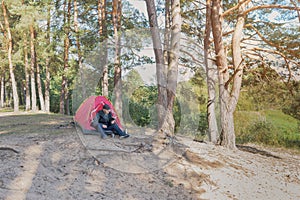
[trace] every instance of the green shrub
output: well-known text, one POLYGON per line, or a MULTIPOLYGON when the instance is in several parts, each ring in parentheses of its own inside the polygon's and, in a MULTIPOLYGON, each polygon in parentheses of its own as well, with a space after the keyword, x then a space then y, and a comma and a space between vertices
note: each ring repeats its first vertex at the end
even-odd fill
POLYGON ((260 112, 235 112, 235 125, 236 137, 237 143, 246 143, 248 142, 253 143, 257 143, 276 146, 280 146, 290 148, 296 148, 300 149, 300 126, 299 128, 300 121, 278 110, 268 110, 260 112))
POLYGON ((247 142, 253 143, 257 143, 271 145, 278 145, 278 134, 274 125, 270 122, 266 120, 260 120, 255 122, 248 127, 244 130, 243 129, 241 133, 237 139, 238 142, 243 143, 249 143, 247 142))

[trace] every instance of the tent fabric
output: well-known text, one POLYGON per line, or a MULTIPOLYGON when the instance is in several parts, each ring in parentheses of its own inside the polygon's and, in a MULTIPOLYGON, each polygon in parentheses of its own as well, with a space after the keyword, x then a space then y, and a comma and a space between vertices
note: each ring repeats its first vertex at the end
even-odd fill
POLYGON ((97 131, 91 125, 91 123, 93 119, 96 115, 98 111, 102 110, 103 106, 106 104, 110 106, 112 115, 116 120, 116 122, 121 129, 123 129, 122 128, 119 117, 116 113, 115 109, 111 102, 104 96, 90 96, 83 102, 77 110, 74 119, 75 123, 81 128, 83 133, 87 134, 91 133, 95 133, 97 131))

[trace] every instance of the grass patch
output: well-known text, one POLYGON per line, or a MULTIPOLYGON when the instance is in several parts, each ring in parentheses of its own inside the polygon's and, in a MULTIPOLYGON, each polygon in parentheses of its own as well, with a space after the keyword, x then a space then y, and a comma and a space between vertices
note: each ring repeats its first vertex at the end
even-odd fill
POLYGON ((10 115, 4 116, 0 116, 0 136, 6 134, 19 134, 36 133, 40 134, 47 133, 59 133, 63 132, 59 128, 68 124, 73 120, 71 116, 68 116, 56 114, 40 114, 30 113, 32 114, 10 115))
POLYGON ((295 148, 300 149, 300 122, 296 119, 277 110, 265 110, 267 111, 258 112, 255 114, 252 112, 239 112, 235 113, 235 127, 237 142, 243 144, 248 142, 268 145, 285 147, 290 148, 295 148))
POLYGON ((13 108, 9 107, 3 107, 5 108, 0 108, 0 113, 9 112, 13 112, 14 111, 13 108))

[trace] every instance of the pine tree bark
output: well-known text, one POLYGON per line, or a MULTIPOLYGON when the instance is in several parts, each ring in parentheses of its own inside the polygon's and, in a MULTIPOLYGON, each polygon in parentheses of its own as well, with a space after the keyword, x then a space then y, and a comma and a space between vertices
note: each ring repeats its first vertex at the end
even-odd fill
POLYGON ((71 6, 71 0, 69 0, 65 0, 64 5, 64 30, 65 35, 64 42, 64 66, 63 70, 61 88, 60 107, 60 114, 69 114, 70 112, 68 104, 69 100, 67 99, 69 98, 68 91, 67 70, 68 72, 69 65, 68 60, 69 62, 69 51, 70 41, 69 37, 70 31, 70 26, 71 6), (67 4, 66 6, 67 2, 68 1, 68 6, 67 4), (66 8, 67 6, 67 10, 66 12, 66 8))
POLYGON ((211 0, 207 0, 206 3, 206 25, 205 29, 204 46, 204 62, 206 69, 207 80, 208 96, 207 111, 208 129, 210 142, 214 144, 216 144, 218 140, 218 129, 216 116, 215 112, 216 94, 217 71, 212 61, 212 59, 208 56, 210 55, 209 50, 210 45, 211 23, 211 0))
POLYGON ((233 114, 236 107, 239 96, 242 80, 243 70, 243 66, 240 45, 245 18, 244 12, 246 4, 250 2, 248 1, 239 2, 239 6, 238 15, 237 21, 232 39, 232 48, 234 71, 232 77, 229 77, 229 73, 226 56, 225 49, 223 45, 222 39, 221 2, 220 0, 214 0, 212 6, 212 27, 214 39, 215 50, 217 67, 218 67, 219 91, 220 99, 221 121, 221 145, 231 149, 236 149, 235 140, 234 123, 234 119, 233 114), (230 87, 229 84, 233 84, 230 87))
POLYGON ((167 86, 167 95, 168 99, 167 111, 165 114, 166 116, 161 128, 161 131, 167 135, 171 136, 174 134, 175 128, 175 121, 173 115, 173 107, 176 95, 178 75, 178 66, 180 51, 181 29, 181 23, 180 4, 180 0, 174 0, 172 1, 171 2, 171 20, 172 24, 171 27, 171 44, 170 48, 168 73, 167 86))
POLYGON ((24 39, 24 60, 25 70, 24 68, 25 74, 25 93, 26 91, 25 109, 27 111, 29 111, 31 107, 30 92, 30 69, 28 57, 28 44, 26 31, 23 35, 24 39))
POLYGON ((6 29, 8 42, 8 46, 7 50, 8 54, 9 68, 10 75, 12 87, 13 96, 14 108, 14 112, 18 112, 19 110, 19 98, 17 88, 16 79, 15 81, 15 76, 13 68, 12 57, 12 47, 13 49, 12 37, 10 29, 10 26, 7 14, 7 11, 4 0, 2 0, 2 3, 3 15, 6 29))
MULTIPOLYGON (((45 111, 45 104, 44 97, 42 89, 41 77, 40 73, 40 69, 39 64, 38 66, 36 62, 35 61, 36 65, 37 83, 39 98, 40 105, 40 109, 43 111, 45 111)), ((36 56, 35 57, 36 59, 36 56)))
POLYGON ((45 69, 46 76, 45 83, 45 110, 46 112, 50 112, 50 80, 51 76, 50 71, 50 41, 50 32, 51 14, 51 9, 49 5, 47 12, 48 12, 47 21, 47 29, 46 38, 47 48, 46 52, 47 52, 46 58, 45 69))
MULTIPOLYGON (((158 122, 158 130, 160 130, 162 126, 167 108, 167 93, 166 88, 167 84, 167 80, 166 75, 167 77, 167 71, 165 63, 164 58, 165 53, 163 51, 161 39, 159 34, 159 30, 156 11, 155 4, 154 0, 146 0, 147 11, 149 19, 150 29, 152 37, 154 53, 155 54, 156 68, 156 74, 158 89, 158 100, 157 104, 158 122)), ((169 48, 165 48, 165 52, 167 52, 169 48)))
POLYGON ((31 76, 30 74, 31 80, 31 99, 32 111, 35 112, 37 111, 37 103, 36 90, 35 73, 36 70, 35 67, 36 66, 35 61, 36 60, 35 58, 34 41, 34 30, 33 25, 30 25, 30 43, 31 61, 31 76))
POLYGON ((108 86, 109 88, 108 75, 108 67, 107 62, 108 64, 107 51, 107 27, 106 23, 107 15, 106 7, 107 5, 106 0, 98 0, 98 15, 99 33, 101 45, 100 58, 100 66, 103 72, 102 75, 102 95, 108 97, 109 95, 108 86))
MULTIPOLYGON (((219 0, 215 0, 212 4, 212 13, 211 17, 212 21, 212 28, 214 40, 216 58, 216 62, 218 69, 219 91, 220 98, 221 122, 221 140, 225 137, 229 139, 228 134, 232 134, 233 133, 229 133, 229 125, 228 121, 230 116, 228 111, 229 111, 228 105, 229 94, 226 87, 225 86, 226 83, 229 79, 228 69, 225 51, 223 44, 222 37, 222 24, 220 16, 221 10, 221 1, 219 0)), ((221 142, 224 145, 229 147, 230 148, 235 148, 235 141, 232 141, 226 140, 221 142), (228 144, 223 143, 228 141, 228 144)))
POLYGON ((113 16, 112 14, 113 20, 114 31, 115 47, 114 70, 114 87, 115 103, 114 105, 119 116, 121 120, 122 118, 122 78, 121 80, 122 73, 120 60, 121 46, 121 42, 119 34, 121 22, 121 0, 113 0, 113 16))
POLYGON ((36 78, 38 93, 39 97, 40 109, 43 111, 45 111, 45 105, 44 98, 42 90, 42 86, 40 72, 40 68, 38 64, 37 63, 35 43, 36 36, 36 32, 33 25, 31 27, 31 36, 32 44, 33 46, 31 47, 33 52, 34 52, 34 58, 33 56, 34 63, 36 70, 36 78))
POLYGON ((1 76, 0 82, 1 80, 0 84, 1 82, 0 97, 0 107, 3 108, 4 106, 4 90, 5 86, 4 88, 5 83, 4 78, 5 75, 4 74, 2 75, 1 76))
POLYGON ((74 0, 74 28, 76 36, 76 43, 77 47, 78 61, 80 77, 81 86, 81 90, 83 99, 86 99, 87 97, 86 87, 84 75, 83 64, 82 57, 81 44, 79 31, 78 24, 78 13, 77 0, 74 0))

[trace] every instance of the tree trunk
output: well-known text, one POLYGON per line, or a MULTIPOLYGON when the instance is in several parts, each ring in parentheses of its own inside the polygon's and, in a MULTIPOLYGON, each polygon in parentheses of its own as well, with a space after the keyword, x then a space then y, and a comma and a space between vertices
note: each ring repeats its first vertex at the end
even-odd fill
MULTIPOLYGON (((240 5, 238 12, 238 17, 232 39, 232 43, 233 63, 234 67, 233 82, 232 89, 231 89, 226 108, 227 108, 226 112, 228 116, 227 121, 226 119, 227 124, 224 128, 224 133, 226 134, 222 134, 222 145, 223 145, 230 148, 235 148, 235 138, 234 123, 234 119, 233 115, 237 104, 240 92, 244 65, 243 64, 241 52, 240 43, 242 36, 245 19, 245 17, 243 13, 246 5, 249 1, 246 1, 246 2, 240 5)), ((229 88, 225 86, 225 89, 229 90, 229 88)))
POLYGON ((113 16, 112 14, 113 20, 114 29, 115 47, 114 70, 114 85, 115 103, 114 105, 119 116, 121 120, 122 118, 122 78, 121 80, 122 73, 120 59, 121 48, 120 44, 121 42, 119 34, 121 19, 121 1, 119 0, 113 0, 113 16))
POLYGON ((19 98, 17 89, 17 85, 15 79, 14 70, 13 72, 12 55, 12 49, 13 45, 12 42, 12 38, 11 34, 9 21, 8 19, 7 12, 4 0, 2 0, 2 4, 3 14, 4 19, 7 33, 8 41, 8 54, 9 68, 11 81, 12 87, 13 96, 14 106, 14 112, 18 112, 19 110, 19 98))
MULTIPOLYGON (((70 41, 69 37, 70 29, 70 25, 71 5, 71 0, 68 0, 68 6, 67 15, 65 11, 64 14, 64 22, 65 26, 64 31, 65 35, 64 42, 64 65, 62 77, 61 91, 60 104, 60 114, 64 114, 69 113, 69 107, 66 106, 69 96, 68 93, 68 88, 67 73, 69 66, 69 62, 68 64, 69 58, 69 51, 70 41)), ((65 9, 67 0, 64 3, 64 11, 65 9)))
POLYGON ((100 46, 102 46, 100 54, 100 66, 103 72, 102 75, 102 95, 107 97, 109 96, 108 87, 109 86, 108 79, 108 67, 107 62, 108 64, 107 51, 107 32, 106 21, 107 17, 106 6, 106 0, 98 0, 98 17, 99 31, 100 41, 102 45, 100 46))
POLYGON ((78 61, 80 77, 82 95, 83 99, 86 99, 87 97, 87 95, 85 81, 83 68, 82 57, 81 46, 80 41, 80 37, 78 25, 78 15, 77 0, 74 0, 74 26, 76 37, 76 43, 78 51, 78 61))
POLYGON ((214 0, 212 6, 212 11, 211 15, 212 23, 212 29, 214 40, 216 58, 216 62, 218 69, 219 91, 220 100, 221 130, 221 144, 230 148, 235 149, 235 141, 229 141, 228 139, 232 138, 227 136, 232 135, 229 131, 229 123, 233 123, 231 121, 229 122, 230 118, 230 114, 228 105, 229 99, 229 93, 225 85, 229 79, 229 76, 227 63, 225 50, 223 45, 222 36, 222 24, 220 16, 221 14, 221 0, 214 0), (225 138, 226 140, 222 140, 225 138))
MULTIPOLYGON (((40 70, 39 65, 38 66, 36 62, 37 76, 37 83, 39 98, 40 103, 40 107, 42 111, 45 111, 45 104, 42 88, 42 86, 40 74, 40 70)), ((35 57, 36 59, 36 56, 35 57)))
POLYGON ((35 68, 36 64, 35 63, 36 59, 35 58, 34 41, 34 29, 32 24, 30 27, 30 38, 31 38, 30 42, 31 60, 31 92, 32 110, 34 112, 38 111, 37 110, 36 86, 35 79, 35 68))
POLYGON ((46 58, 46 69, 45 74, 46 72, 45 87, 45 112, 50 112, 50 81, 51 77, 50 70, 50 58, 48 58, 50 57, 46 58))
POLYGON ((211 58, 209 56, 210 37, 211 31, 211 0, 207 0, 206 3, 206 25, 204 43, 204 61, 206 69, 207 83, 208 93, 207 114, 209 138, 211 143, 216 144, 218 140, 218 129, 216 116, 215 112, 216 90, 215 83, 216 85, 217 77, 217 69, 215 68, 211 58))
POLYGON ((221 121, 221 145, 231 149, 236 149, 235 141, 234 122, 233 114, 236 107, 239 96, 242 81, 243 67, 242 59, 241 54, 240 44, 245 17, 243 13, 246 5, 250 1, 244 1, 244 3, 240 4, 238 12, 239 12, 237 21, 232 40, 232 48, 234 71, 233 76, 229 78, 229 73, 227 63, 225 50, 222 41, 222 24, 220 16, 221 6, 220 0, 215 0, 217 1, 213 1, 212 18, 212 25, 214 40, 216 56, 216 61, 218 68, 219 85, 220 93, 221 121), (232 85, 233 86, 229 87, 230 81, 232 81, 232 85))
POLYGON ((31 32, 32 48, 31 46, 33 53, 34 51, 34 58, 33 56, 34 63, 36 70, 36 79, 38 91, 40 105, 40 109, 43 111, 45 111, 45 106, 43 94, 42 89, 41 79, 40 74, 40 69, 38 64, 37 63, 36 55, 35 44, 36 33, 34 28, 32 24, 31 28, 31 32))
POLYGON ((238 16, 237 21, 233 35, 232 40, 233 63, 234 67, 233 82, 233 86, 231 92, 230 107, 233 113, 235 109, 238 102, 241 86, 244 66, 241 53, 241 41, 243 32, 243 28, 245 23, 245 18, 246 16, 242 13, 244 13, 246 4, 250 1, 248 0, 240 5, 238 12, 238 16))
POLYGON ((25 70, 24 68, 25 74, 25 93, 26 91, 25 109, 27 111, 29 111, 31 107, 30 94, 30 68, 28 60, 28 47, 27 34, 25 33, 23 34, 24 40, 24 58, 25 70))
MULTIPOLYGON (((158 88, 158 103, 157 101, 158 107, 157 105, 158 120, 159 124, 158 125, 158 130, 160 130, 162 126, 164 120, 164 116, 166 112, 167 108, 167 91, 166 93, 167 80, 166 76, 167 76, 165 63, 164 62, 164 54, 162 49, 162 45, 161 38, 160 38, 156 11, 155 4, 154 0, 146 0, 147 10, 151 32, 156 64, 156 72, 158 88)), ((167 53, 167 48, 166 51, 167 53)))
POLYGON ((1 74, 1 81, 0 79, 1 83, 0 98, 0 107, 3 108, 4 106, 4 87, 5 89, 4 84, 5 86, 4 75, 5 77, 4 72, 2 76, 1 74))
POLYGON ((167 108, 166 117, 161 128, 161 131, 165 133, 167 135, 172 135, 174 134, 175 126, 175 121, 173 115, 173 107, 175 99, 177 87, 178 71, 178 66, 180 50, 181 28, 181 23, 180 4, 180 0, 175 0, 171 1, 171 11, 172 9, 171 16, 172 21, 171 32, 171 47, 169 56, 169 64, 168 73, 167 88, 168 104, 167 108))
POLYGON ((163 109, 161 109, 161 117, 159 125, 159 130, 163 130, 163 125, 166 120, 165 118, 167 117, 166 113, 168 112, 168 89, 167 91, 168 83, 168 72, 170 59, 171 39, 171 0, 166 0, 165 3, 165 24, 163 52, 163 58, 164 64, 162 69, 161 70, 163 78, 162 79, 161 85, 163 89, 163 109))
POLYGON ((47 28, 46 40, 47 46, 47 51, 46 62, 45 66, 46 70, 45 89, 45 110, 46 112, 50 112, 50 76, 51 78, 50 71, 50 49, 49 51, 50 45, 50 31, 51 10, 50 6, 48 7, 47 28))

